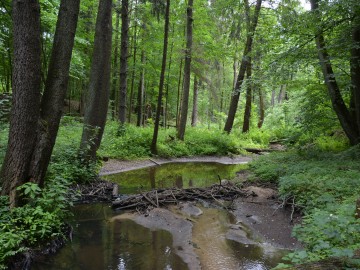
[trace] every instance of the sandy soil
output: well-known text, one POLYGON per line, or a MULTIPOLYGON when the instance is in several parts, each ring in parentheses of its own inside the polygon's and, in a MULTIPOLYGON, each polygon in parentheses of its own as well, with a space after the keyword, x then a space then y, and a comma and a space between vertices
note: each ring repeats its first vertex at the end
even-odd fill
POLYGON ((187 157, 181 158, 159 159, 155 158, 151 159, 131 161, 117 160, 111 159, 105 162, 102 168, 99 173, 99 176, 113 174, 131 170, 143 168, 160 165, 168 163, 194 162, 214 162, 224 164, 238 164, 247 163, 253 159, 248 156, 219 157, 213 156, 204 156, 202 157, 187 157))

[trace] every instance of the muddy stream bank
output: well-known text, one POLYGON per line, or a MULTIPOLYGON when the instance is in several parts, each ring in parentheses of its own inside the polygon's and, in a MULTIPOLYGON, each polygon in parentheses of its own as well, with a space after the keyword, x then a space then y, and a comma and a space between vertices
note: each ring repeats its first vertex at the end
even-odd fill
MULTIPOLYGON (((278 264, 283 256, 291 250, 300 246, 291 236, 290 211, 282 208, 276 199, 276 190, 251 186, 246 189, 254 195, 247 198, 238 198, 231 203, 225 202, 211 202, 199 200, 192 202, 183 202, 161 208, 153 208, 145 214, 126 211, 115 211, 107 204, 97 204, 79 205, 74 208, 74 237, 72 242, 68 244, 55 255, 48 258, 39 259, 31 269, 177 269, 227 269, 261 270, 270 269, 278 264), (218 205, 229 205, 228 211, 218 205)), ((229 158, 195 158, 195 160, 183 159, 173 165, 174 160, 150 160, 133 163, 114 161, 107 162, 99 174, 112 180, 116 177, 110 174, 138 169, 138 180, 125 180, 119 173, 120 194, 123 189, 132 194, 137 190, 176 186, 182 187, 210 185, 208 177, 204 180, 195 179, 198 176, 205 177, 195 169, 205 170, 210 174, 216 174, 212 182, 217 182, 220 175, 229 178, 234 177, 245 178, 241 165, 250 161, 248 157, 229 158), (125 182, 137 183, 132 186, 127 185, 127 189, 120 186, 125 182), (190 171, 179 175, 181 166, 190 171), (165 171, 154 171, 154 166, 165 171), (168 164, 167 167, 160 164, 168 164)), ((137 179, 131 172, 125 178, 137 179)))

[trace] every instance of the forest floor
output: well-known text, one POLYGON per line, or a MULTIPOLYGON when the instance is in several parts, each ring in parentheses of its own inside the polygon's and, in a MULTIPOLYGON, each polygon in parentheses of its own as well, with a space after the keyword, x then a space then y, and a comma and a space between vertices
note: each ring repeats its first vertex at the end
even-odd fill
MULTIPOLYGON (((241 197, 234 200, 231 205, 231 209, 227 210, 233 215, 233 221, 221 226, 225 226, 225 238, 246 245, 258 245, 263 247, 292 250, 301 247, 299 243, 291 236, 291 232, 294 225, 300 222, 301 218, 298 213, 294 213, 292 209, 286 208, 278 198, 276 187, 271 187, 257 186, 253 183, 244 185, 243 190, 252 195, 245 197, 241 197)), ((175 251, 188 265, 190 269, 201 269, 213 258, 209 258, 207 250, 208 239, 202 240, 193 231, 199 230, 200 216, 206 211, 202 205, 197 202, 186 201, 173 205, 158 208, 150 207, 146 215, 137 212, 127 213, 114 217, 114 219, 131 219, 137 223, 148 228, 166 230, 172 234, 173 238, 173 244, 175 251)), ((125 171, 173 162, 215 162, 227 164, 232 164, 247 163, 253 159, 247 156, 235 156, 233 157, 199 157, 168 159, 152 159, 137 161, 126 161, 110 160, 106 162, 100 172, 100 176, 125 171)), ((246 171, 238 174, 234 181, 246 181, 247 175, 246 171)), ((220 201, 215 201, 215 205, 223 203, 220 201)))

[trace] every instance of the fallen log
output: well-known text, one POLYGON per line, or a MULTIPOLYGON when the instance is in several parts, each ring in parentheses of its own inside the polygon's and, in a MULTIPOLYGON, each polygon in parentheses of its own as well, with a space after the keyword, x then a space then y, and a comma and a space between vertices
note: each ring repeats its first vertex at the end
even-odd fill
POLYGON ((174 188, 153 190, 139 194, 133 195, 123 199, 118 198, 112 201, 112 207, 117 210, 128 209, 135 209, 138 211, 143 212, 149 208, 164 206, 170 204, 178 203, 179 201, 190 200, 210 200, 214 201, 225 200, 230 201, 240 197, 247 197, 251 195, 250 193, 236 186, 224 185, 213 185, 207 188, 192 188, 184 189, 174 188))

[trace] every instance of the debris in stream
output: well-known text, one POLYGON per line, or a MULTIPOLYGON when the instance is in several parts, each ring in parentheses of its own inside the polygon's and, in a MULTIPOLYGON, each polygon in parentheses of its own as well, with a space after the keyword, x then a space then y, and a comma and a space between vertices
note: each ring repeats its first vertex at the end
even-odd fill
POLYGON ((234 185, 219 185, 215 184, 207 188, 195 188, 181 189, 177 188, 161 189, 157 189, 139 194, 133 195, 123 199, 119 198, 113 200, 112 207, 118 210, 129 209, 135 209, 140 212, 146 212, 150 208, 163 206, 169 204, 175 204, 181 201, 186 201, 203 199, 208 200, 213 200, 222 206, 225 207, 219 200, 231 201, 239 197, 247 197, 252 194, 234 185))
POLYGON ((118 185, 111 182, 99 179, 98 179, 86 184, 75 184, 71 187, 71 191, 70 195, 75 202, 87 203, 88 202, 110 202, 114 196, 115 191, 117 195, 118 185))

